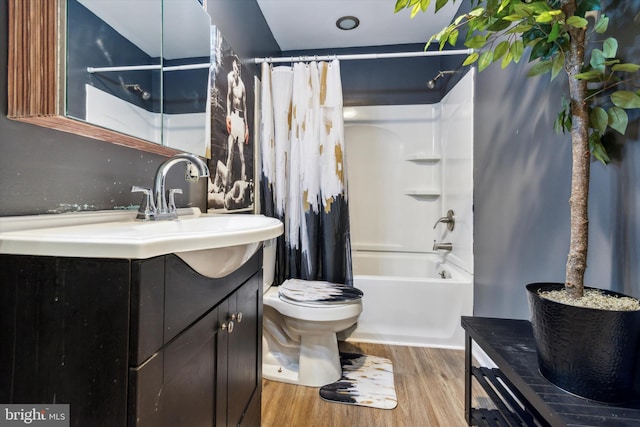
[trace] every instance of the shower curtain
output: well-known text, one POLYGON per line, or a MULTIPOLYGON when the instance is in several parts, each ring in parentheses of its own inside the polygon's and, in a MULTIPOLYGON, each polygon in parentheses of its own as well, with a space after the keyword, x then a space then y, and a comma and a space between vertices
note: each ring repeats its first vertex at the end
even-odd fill
POLYGON ((263 214, 281 219, 284 224, 284 234, 278 239, 275 276, 277 286, 289 277, 310 280, 321 280, 352 285, 351 256, 344 151, 344 134, 342 110, 342 91, 339 60, 329 62, 294 63, 293 67, 284 66, 272 67, 266 63, 262 63, 261 98, 261 133, 260 137, 262 170, 261 185, 261 204, 263 214))

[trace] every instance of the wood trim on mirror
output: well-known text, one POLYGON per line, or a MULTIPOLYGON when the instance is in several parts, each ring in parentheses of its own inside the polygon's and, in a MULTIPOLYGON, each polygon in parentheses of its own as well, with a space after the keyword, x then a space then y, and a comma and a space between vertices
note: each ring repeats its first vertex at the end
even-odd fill
POLYGON ((8 80, 8 118, 133 148, 143 151, 170 156, 180 151, 84 122, 68 118, 64 114, 64 90, 65 86, 64 61, 65 55, 60 54, 65 45, 64 25, 64 0, 9 0, 8 80))

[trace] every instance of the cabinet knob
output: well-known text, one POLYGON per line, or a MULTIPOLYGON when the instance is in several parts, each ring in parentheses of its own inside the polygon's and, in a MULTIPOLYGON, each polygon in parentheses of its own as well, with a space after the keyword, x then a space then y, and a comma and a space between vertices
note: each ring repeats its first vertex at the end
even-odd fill
POLYGON ((238 312, 231 315, 231 320, 233 321, 237 321, 237 323, 241 323, 242 321, 243 316, 242 312, 238 312))
POLYGON ((224 322, 220 327, 220 328, 222 331, 226 331, 231 334, 234 328, 234 322, 232 321, 228 321, 230 322, 224 322))

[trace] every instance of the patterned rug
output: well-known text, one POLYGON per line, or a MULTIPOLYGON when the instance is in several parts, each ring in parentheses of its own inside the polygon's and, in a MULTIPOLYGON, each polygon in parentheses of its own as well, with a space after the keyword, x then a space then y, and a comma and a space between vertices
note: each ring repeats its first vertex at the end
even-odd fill
POLYGON ((319 392, 322 399, 332 402, 371 407, 382 409, 394 409, 397 405, 397 399, 394 386, 393 369, 391 361, 385 358, 354 353, 341 353, 340 358, 342 369, 342 378, 336 382, 321 387, 319 392))

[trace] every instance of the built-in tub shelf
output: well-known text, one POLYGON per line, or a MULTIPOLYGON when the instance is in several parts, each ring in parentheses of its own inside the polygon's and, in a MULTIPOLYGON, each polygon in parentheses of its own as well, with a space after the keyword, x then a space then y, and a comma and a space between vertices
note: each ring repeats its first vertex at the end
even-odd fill
POLYGON ((408 156, 405 160, 408 161, 419 163, 434 163, 440 161, 441 157, 438 155, 423 153, 416 153, 408 156))
POLYGON ((404 190, 404 194, 416 198, 436 198, 440 196, 440 190, 436 189, 425 189, 418 188, 414 189, 408 189, 404 190))

